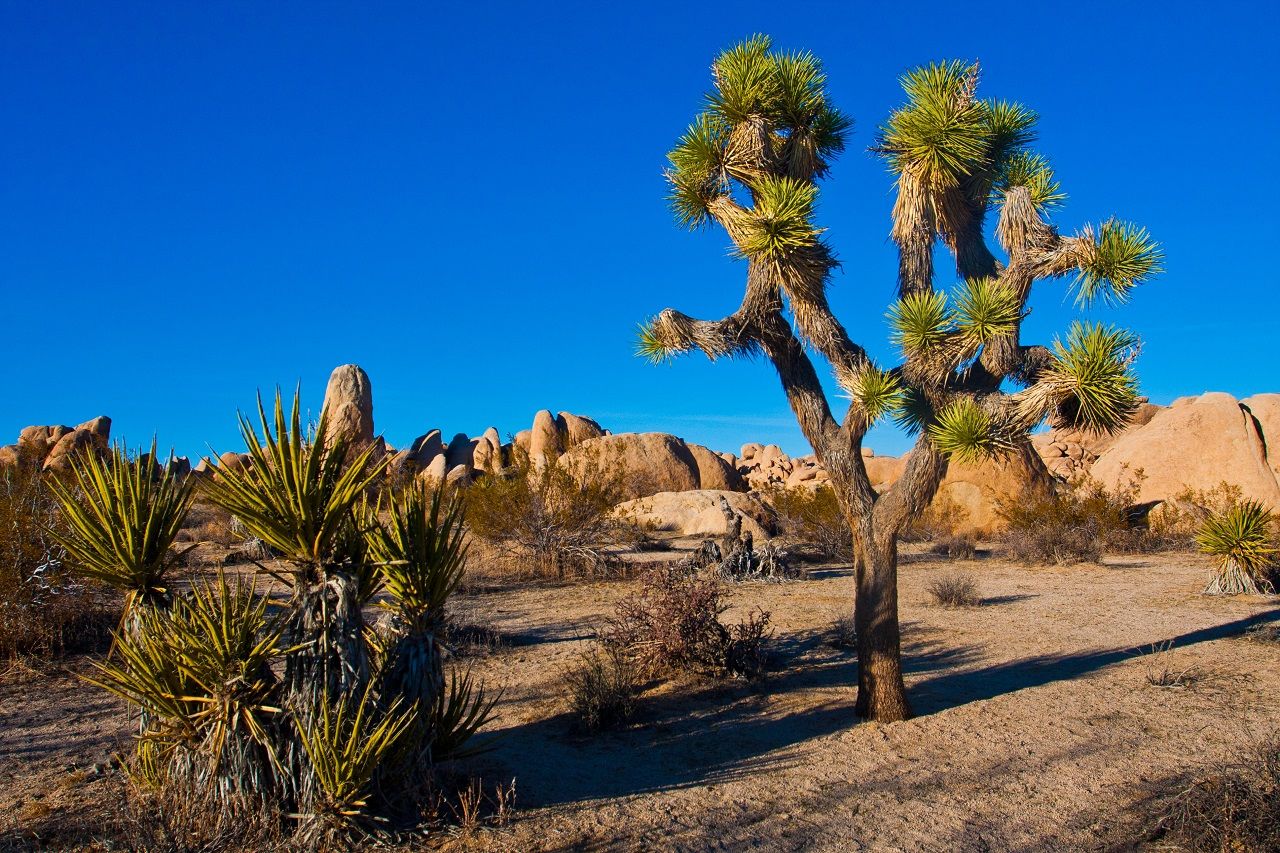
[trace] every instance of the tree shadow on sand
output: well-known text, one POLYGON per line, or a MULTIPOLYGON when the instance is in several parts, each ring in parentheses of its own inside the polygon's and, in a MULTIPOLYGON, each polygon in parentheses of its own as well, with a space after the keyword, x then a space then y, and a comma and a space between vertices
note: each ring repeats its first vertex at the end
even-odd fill
MULTIPOLYGON (((833 647, 833 631, 824 630, 779 637, 774 644, 774 670, 760 682, 692 682, 645 697, 634 723, 626 730, 587 737, 574 734, 567 712, 499 729, 501 747, 486 760, 485 778, 519 774, 526 804, 542 806, 722 782, 807 761, 801 751, 786 749, 854 726, 854 705, 857 670, 853 652, 833 647), (511 756, 510 767, 499 756, 511 756)), ((967 668, 978 655, 978 649, 944 645, 941 631, 910 622, 904 625, 904 667, 914 708, 920 716, 1027 688, 1075 678, 1143 653, 1133 646, 1072 654, 1032 656, 986 667, 967 668)), ((1280 618, 1279 608, 1216 626, 1157 640, 1179 647, 1231 637, 1280 618)))

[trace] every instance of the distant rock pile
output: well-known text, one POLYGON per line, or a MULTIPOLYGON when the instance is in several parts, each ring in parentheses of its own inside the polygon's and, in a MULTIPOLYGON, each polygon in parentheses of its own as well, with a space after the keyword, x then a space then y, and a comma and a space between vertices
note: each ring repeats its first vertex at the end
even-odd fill
MULTIPOLYGON (((763 490, 778 487, 792 487, 806 485, 816 487, 830 482, 829 475, 813 455, 791 458, 776 444, 749 443, 742 446, 737 457, 727 454, 722 456, 742 476, 752 489, 763 490)), ((865 451, 865 455, 870 455, 870 451, 865 451)))
POLYGON ((75 426, 28 426, 21 431, 16 443, 0 447, 0 467, 16 464, 31 465, 47 471, 62 471, 68 469, 71 458, 77 454, 88 450, 107 451, 110 441, 111 418, 100 416, 75 426))

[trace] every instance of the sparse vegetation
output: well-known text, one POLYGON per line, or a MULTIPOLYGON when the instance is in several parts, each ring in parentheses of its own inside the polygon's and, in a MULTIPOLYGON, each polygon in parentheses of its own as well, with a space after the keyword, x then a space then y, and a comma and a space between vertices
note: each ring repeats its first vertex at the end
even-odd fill
POLYGON ((1134 521, 1132 510, 1137 494, 1137 482, 1132 480, 1117 490, 1110 490, 1098 482, 1086 479, 1071 487, 1041 496, 1034 496, 1001 505, 1001 513, 1006 523, 1004 545, 1011 558, 1029 564, 1066 564, 1098 561, 1107 550, 1128 551, 1145 550, 1150 533, 1134 521))
POLYGON ((971 561, 977 559, 977 543, 972 535, 951 534, 935 539, 929 549, 930 554, 950 559, 971 561))
POLYGON ((1205 773, 1167 800, 1149 837, 1177 845, 1177 849, 1218 853, 1225 851, 1270 851, 1280 849, 1280 742, 1274 738, 1262 743, 1240 760, 1222 763, 1212 771, 1205 773))
POLYGON ((778 487, 768 492, 768 500, 777 512, 782 533, 813 552, 821 560, 848 562, 852 560, 852 537, 848 522, 832 489, 824 485, 816 488, 796 487, 778 487))
POLYGON ((31 461, 23 460, 0 471, 0 661, 16 655, 48 657, 72 650, 98 648, 109 638, 114 616, 101 588, 77 578, 66 563, 66 554, 55 538, 63 526, 62 516, 48 481, 31 461))
POLYGON ((634 661, 643 675, 652 676, 684 671, 714 676, 753 676, 762 672, 764 661, 763 643, 769 626, 770 614, 759 610, 748 613, 738 625, 727 626, 718 619, 729 607, 723 601, 723 588, 717 577, 692 573, 678 566, 655 569, 647 575, 640 591, 622 600, 617 606, 614 618, 602 637, 604 644, 634 661))
POLYGON ((367 488, 382 472, 365 451, 347 458, 343 441, 329 436, 324 415, 313 431, 303 431, 297 396, 289 417, 277 394, 273 420, 259 404, 261 437, 247 418, 241 423, 252 461, 237 470, 220 469, 206 485, 207 496, 243 522, 246 531, 280 553, 290 568, 276 577, 292 585, 292 599, 275 616, 254 581, 219 576, 179 594, 166 579, 168 546, 183 523, 191 491, 164 473, 154 476, 118 449, 103 462, 87 456, 73 465, 74 479, 89 508, 76 508, 77 493, 67 486, 57 488, 63 511, 73 520, 73 533, 59 538, 84 572, 125 589, 130 598, 112 656, 97 662, 93 682, 127 701, 137 717, 139 736, 129 772, 147 789, 182 791, 209 810, 204 819, 191 814, 180 821, 209 838, 225 837, 234 825, 277 822, 290 814, 293 842, 315 849, 365 837, 395 817, 417 813, 415 803, 429 787, 432 762, 466 754, 466 743, 492 714, 495 701, 468 673, 446 675, 439 637, 444 628, 446 603, 466 570, 460 502, 418 486, 370 504, 367 488), (391 618, 382 632, 363 621, 362 609, 382 589, 391 618))
POLYGON ((949 608, 974 607, 982 603, 976 580, 970 573, 950 572, 932 580, 926 588, 933 603, 938 606, 949 608))
POLYGON ((1145 681, 1149 686, 1166 689, 1183 689, 1193 686, 1205 675, 1197 664, 1189 664, 1184 666, 1173 663, 1172 656, 1172 641, 1154 645, 1151 649, 1145 675, 1145 681))
POLYGON ((503 563, 521 574, 562 578, 577 575, 593 576, 608 572, 620 564, 611 546, 634 541, 636 528, 614 514, 614 507, 627 497, 626 484, 623 475, 600 460, 584 459, 573 469, 558 463, 535 464, 524 454, 503 475, 485 477, 467 487, 465 494, 468 524, 473 535, 495 550, 503 563))
POLYGON ((1269 593, 1274 590, 1270 577, 1275 569, 1274 519, 1272 513, 1256 500, 1246 500, 1208 517, 1198 532, 1196 542, 1201 551, 1216 558, 1218 562, 1217 570, 1205 590, 1206 594, 1255 594, 1269 593))
POLYGON ((615 644, 601 644, 597 643, 581 655, 576 663, 565 671, 564 677, 570 697, 571 710, 582 730, 593 732, 617 727, 629 720, 635 709, 636 697, 641 685, 635 662, 615 644))

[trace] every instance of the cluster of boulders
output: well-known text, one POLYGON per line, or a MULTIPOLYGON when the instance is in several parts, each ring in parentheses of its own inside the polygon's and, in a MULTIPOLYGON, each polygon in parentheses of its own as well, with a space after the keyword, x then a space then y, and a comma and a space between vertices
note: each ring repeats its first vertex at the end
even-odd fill
MULTIPOLYGON (((667 433, 611 433, 591 418, 566 412, 538 411, 531 426, 504 442, 494 426, 475 437, 459 432, 446 442, 441 430, 430 430, 400 450, 389 446, 374 431, 372 385, 366 372, 356 365, 342 365, 331 373, 323 404, 331 441, 342 440, 350 453, 369 448, 376 459, 386 458, 392 478, 456 482, 500 474, 524 463, 537 468, 555 462, 582 476, 606 476, 620 480, 623 502, 618 511, 633 519, 687 535, 720 535, 727 517, 739 517, 744 530, 761 539, 773 533, 776 520, 766 498, 772 490, 829 486, 830 476, 813 455, 790 457, 776 444, 747 443, 738 454, 716 452, 667 433)), ((970 465, 951 463, 932 506, 960 529, 987 533, 999 526, 1001 504, 1053 488, 1053 480, 1072 484, 1088 477, 1114 489, 1136 483, 1138 501, 1152 504, 1172 499, 1189 490, 1211 490, 1224 481, 1246 496, 1280 509, 1280 394, 1262 394, 1240 400, 1221 392, 1179 399, 1167 408, 1144 402, 1128 427, 1114 435, 1097 435, 1077 430, 1055 429, 1032 436, 1030 446, 1006 458, 970 465)), ((23 464, 50 471, 66 470, 72 457, 84 451, 103 452, 109 447, 111 422, 105 415, 75 426, 31 426, 22 430, 17 442, 0 448, 0 466, 23 464)), ((874 487, 886 489, 903 473, 909 456, 879 456, 864 448, 862 458, 874 487)), ((229 452, 217 459, 220 467, 236 468, 249 464, 248 454, 229 452)), ((193 470, 185 458, 178 458, 169 469, 182 476, 193 470)), ((198 475, 210 472, 214 463, 205 458, 193 469, 198 475)))
POLYGON ((829 475, 813 455, 791 458, 776 444, 748 443, 742 446, 738 455, 722 454, 723 458, 740 473, 751 489, 763 491, 781 487, 788 488, 805 485, 813 487, 830 483, 829 475))
POLYGON ((0 467, 19 464, 28 465, 47 471, 66 471, 73 456, 88 451, 104 452, 109 448, 111 419, 105 416, 100 416, 75 426, 29 426, 21 430, 17 443, 0 447, 0 467))

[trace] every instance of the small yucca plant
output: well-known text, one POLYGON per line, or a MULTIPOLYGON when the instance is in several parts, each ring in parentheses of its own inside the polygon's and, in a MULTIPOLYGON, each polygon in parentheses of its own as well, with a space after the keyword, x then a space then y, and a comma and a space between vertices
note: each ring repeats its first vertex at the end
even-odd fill
POLYGON ((375 817, 369 803, 378 769, 394 761, 419 712, 416 705, 405 706, 398 700, 382 711, 370 685, 361 695, 350 695, 322 703, 311 725, 300 727, 298 733, 310 767, 314 788, 308 795, 307 811, 297 816, 304 821, 303 836, 313 843, 332 841, 367 829, 375 817))
POLYGON ((1257 594, 1270 593, 1274 589, 1267 576, 1273 565, 1277 551, 1272 538, 1273 514, 1258 501, 1246 500, 1208 517, 1196 537, 1196 543, 1202 552, 1217 558, 1218 564, 1214 577, 1204 591, 1208 594, 1257 594))
POLYGON ((51 478, 49 484, 62 509, 65 524, 50 532, 57 543, 67 551, 68 561, 80 574, 125 591, 124 620, 131 619, 138 605, 164 608, 171 599, 166 573, 176 558, 169 550, 186 517, 191 503, 192 480, 178 481, 166 465, 162 470, 153 464, 157 447, 153 440, 149 455, 131 459, 122 445, 114 445, 104 459, 93 451, 73 459, 68 479, 51 478))

